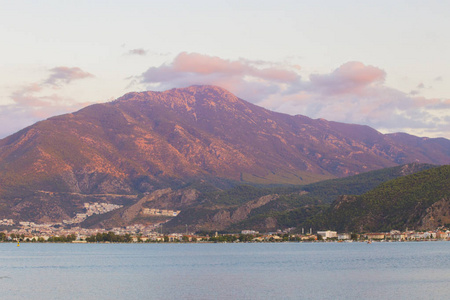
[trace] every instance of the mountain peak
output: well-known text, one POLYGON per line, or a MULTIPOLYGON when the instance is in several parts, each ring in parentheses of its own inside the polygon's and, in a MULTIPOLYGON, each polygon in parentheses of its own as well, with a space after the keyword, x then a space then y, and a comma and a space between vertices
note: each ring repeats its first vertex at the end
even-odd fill
POLYGON ((211 85, 193 85, 188 87, 182 88, 174 88, 169 90, 163 91, 130 92, 112 102, 135 101, 163 100, 167 98, 171 99, 184 98, 192 98, 196 100, 204 100, 205 98, 209 98, 213 100, 222 100, 226 99, 232 102, 236 102, 238 98, 226 89, 217 86, 211 85))
MULTIPOLYGON (((214 115, 219 119, 240 119, 245 118, 242 114, 250 114, 256 110, 264 111, 265 109, 256 106, 250 103, 240 99, 225 89, 216 86, 208 85, 197 85, 184 88, 176 88, 161 92, 150 91, 134 93, 129 93, 120 98, 112 103, 115 107, 126 110, 134 106, 136 111, 147 111, 150 113, 149 109, 160 111, 162 115, 173 114, 181 114, 197 121, 201 120, 206 121, 214 115)), ((182 118, 172 116, 181 120, 182 118)))
POLYGON ((225 89, 221 87, 213 85, 193 85, 188 87, 182 88, 176 88, 166 91, 164 91, 168 93, 172 91, 178 91, 182 92, 186 91, 187 92, 196 94, 197 93, 204 93, 208 94, 212 93, 223 94, 228 94, 232 95, 232 93, 225 89))

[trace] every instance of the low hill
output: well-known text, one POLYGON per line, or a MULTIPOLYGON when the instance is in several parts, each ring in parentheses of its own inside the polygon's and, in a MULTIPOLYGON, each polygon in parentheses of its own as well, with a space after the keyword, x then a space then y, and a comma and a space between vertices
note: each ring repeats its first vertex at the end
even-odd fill
POLYGON ((315 216, 305 223, 305 226, 312 226, 317 229, 326 228, 349 232, 380 231, 388 231, 392 229, 405 230, 406 228, 423 230, 434 229, 440 226, 450 226, 450 165, 446 165, 392 180, 382 184, 376 188, 360 196, 342 196, 332 204, 331 208, 315 216))
POLYGON ((200 230, 214 230, 237 231, 249 228, 262 231, 301 226, 307 219, 324 210, 342 194, 361 195, 390 180, 437 167, 429 164, 409 164, 401 166, 368 172, 344 178, 329 180, 303 186, 265 187, 258 187, 246 185, 223 190, 214 188, 204 190, 200 188, 199 201, 181 213, 178 217, 167 224, 167 228, 174 229, 189 224, 200 230))

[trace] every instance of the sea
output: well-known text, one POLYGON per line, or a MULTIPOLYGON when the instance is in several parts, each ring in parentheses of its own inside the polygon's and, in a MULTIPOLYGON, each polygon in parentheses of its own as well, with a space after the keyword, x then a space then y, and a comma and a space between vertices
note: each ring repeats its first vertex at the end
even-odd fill
POLYGON ((374 242, 370 244, 360 242, 346 243, 223 243, 151 244, 60 244, 22 243, 19 247, 13 243, 0 243, 0 299, 226 299, 450 299, 450 242, 425 242, 374 242))

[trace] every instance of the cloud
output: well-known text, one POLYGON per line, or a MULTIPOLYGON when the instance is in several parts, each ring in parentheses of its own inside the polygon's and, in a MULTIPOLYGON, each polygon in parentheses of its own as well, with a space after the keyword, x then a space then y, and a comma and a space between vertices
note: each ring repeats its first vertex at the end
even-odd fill
POLYGON ((95 76, 76 67, 57 67, 49 70, 50 74, 48 77, 40 82, 30 83, 19 88, 11 93, 10 98, 14 101, 16 105, 27 107, 44 107, 53 106, 59 104, 74 102, 70 99, 61 97, 54 93, 54 89, 60 89, 64 85, 70 84, 72 81, 77 80, 94 77, 95 76), (50 90, 51 94, 48 94, 50 90))
POLYGON ((131 55, 136 55, 143 56, 147 55, 148 51, 144 49, 140 48, 136 49, 133 49, 128 51, 128 54, 131 55))
MULTIPOLYGON (((232 77, 247 75, 266 80, 285 81, 292 81, 297 78, 297 74, 280 68, 260 68, 253 66, 254 62, 242 59, 237 61, 232 61, 210 56, 193 53, 189 53, 183 52, 176 57, 169 69, 178 74, 182 73, 186 74, 211 75, 219 74, 223 76, 232 77)), ((255 64, 262 64, 265 63, 260 61, 255 64)))
MULTIPOLYGON (((443 136, 450 138, 448 130, 450 123, 446 116, 450 115, 450 101, 445 99, 428 99, 418 96, 418 90, 408 94, 385 85, 386 72, 380 68, 355 61, 345 63, 329 73, 312 74, 305 80, 297 73, 302 67, 297 65, 276 64, 269 62, 245 60, 247 59, 229 60, 214 56, 183 52, 176 56, 173 60, 158 67, 152 67, 142 74, 132 78, 150 90, 161 90, 198 84, 212 84, 228 89, 239 97, 272 110, 292 114, 301 114, 314 118, 323 118, 335 121, 368 125, 384 132, 402 131, 420 135, 443 136)), ((423 88, 419 84, 418 89, 423 88)))
POLYGON ((56 106, 64 107, 65 106, 71 106, 72 99, 63 97, 58 95, 54 93, 50 94, 48 93, 44 93, 48 90, 34 83, 27 86, 23 86, 23 87, 13 92, 10 96, 17 106, 21 106, 27 108, 35 108, 39 107, 42 108, 46 108, 56 106))
POLYGON ((44 104, 44 102, 36 97, 34 95, 39 92, 42 91, 42 86, 36 83, 32 83, 17 90, 12 93, 10 97, 17 105, 30 106, 39 106, 44 104))
POLYGON ((319 92, 325 95, 352 94, 358 94, 365 91, 369 87, 379 85, 384 82, 386 74, 383 70, 372 66, 367 66, 360 62, 347 62, 329 74, 312 74, 310 77, 310 89, 314 92, 319 92))
POLYGON ((0 138, 4 136, 43 119, 56 115, 71 112, 79 109, 87 105, 87 103, 80 103, 75 101, 71 98, 62 96, 59 92, 67 85, 74 81, 94 77, 93 75, 76 67, 72 68, 66 67, 57 67, 49 70, 50 74, 46 78, 41 81, 27 84, 17 88, 10 94, 10 98, 13 100, 13 104, 0 106, 0 138))
POLYGON ((64 84, 68 84, 75 80, 78 80, 93 77, 95 76, 76 67, 71 67, 73 68, 67 67, 62 66, 60 67, 56 67, 49 70, 51 73, 49 77, 44 81, 44 85, 45 84, 56 86, 60 86, 64 84))
POLYGON ((267 95, 281 91, 281 85, 287 83, 292 84, 300 80, 300 76, 295 72, 284 68, 273 66, 267 62, 247 60, 243 59, 232 61, 213 56, 204 55, 196 53, 189 53, 183 52, 176 56, 174 60, 168 64, 164 64, 159 67, 152 67, 138 77, 141 83, 145 84, 150 88, 168 89, 169 88, 187 86, 197 84, 205 84, 218 85, 232 91, 248 100, 256 99, 262 95, 267 95))
MULTIPOLYGON (((125 53, 122 55, 133 56, 145 56, 164 57, 169 56, 172 54, 169 52, 164 52, 152 51, 147 49, 141 48, 137 48, 133 49, 127 50, 129 51, 125 53)), ((123 44, 122 47, 124 47, 127 45, 123 44)))
POLYGON ((38 106, 7 105, 0 106, 0 138, 4 137, 18 131, 39 121, 53 116, 71 112, 78 110, 87 105, 86 104, 78 103, 72 103, 72 105, 56 104, 49 105, 47 102, 46 105, 38 106))

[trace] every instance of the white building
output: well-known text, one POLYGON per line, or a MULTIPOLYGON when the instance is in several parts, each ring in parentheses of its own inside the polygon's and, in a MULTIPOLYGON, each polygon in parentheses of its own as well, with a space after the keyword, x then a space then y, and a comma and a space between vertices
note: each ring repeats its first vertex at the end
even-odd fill
POLYGON ((323 236, 322 237, 324 240, 330 238, 337 238, 338 236, 337 237, 337 233, 336 231, 332 231, 329 230, 325 231, 317 231, 317 235, 323 236))
POLYGON ((340 240, 350 240, 351 238, 351 234, 349 233, 341 233, 337 235, 339 241, 340 240))

